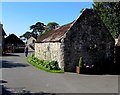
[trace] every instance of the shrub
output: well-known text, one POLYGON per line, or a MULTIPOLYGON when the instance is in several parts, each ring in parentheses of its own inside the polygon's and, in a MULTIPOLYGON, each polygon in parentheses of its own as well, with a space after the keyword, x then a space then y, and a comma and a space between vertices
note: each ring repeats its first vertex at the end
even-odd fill
POLYGON ((58 65, 58 62, 56 61, 49 61, 39 60, 38 58, 34 57, 30 57, 27 59, 29 63, 36 67, 49 72, 56 72, 63 73, 62 69, 61 71, 58 65))
POLYGON ((32 57, 35 57, 35 53, 34 54, 33 52, 32 57))
POLYGON ((77 66, 82 67, 83 62, 83 58, 81 57, 80 56, 79 63, 78 62, 77 66))

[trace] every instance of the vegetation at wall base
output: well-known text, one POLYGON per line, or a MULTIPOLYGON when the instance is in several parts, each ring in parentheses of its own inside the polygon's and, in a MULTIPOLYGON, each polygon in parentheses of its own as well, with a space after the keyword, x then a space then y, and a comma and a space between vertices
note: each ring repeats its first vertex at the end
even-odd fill
MULTIPOLYGON (((57 73, 64 73, 64 71, 63 71, 58 68, 55 69, 46 67, 46 66, 51 65, 52 65, 52 62, 55 63, 55 61, 47 61, 39 60, 38 58, 34 57, 28 57, 27 59, 28 63, 29 63, 36 67, 37 68, 42 69, 40 70, 44 70, 48 72, 57 73), (43 64, 44 64, 44 65, 43 66, 43 64), (47 64, 49 65, 46 65, 47 64), (52 70, 51 71, 51 69, 52 69, 52 70)), ((54 67, 54 66, 53 65, 53 67, 54 67)))
POLYGON ((83 59, 81 56, 79 60, 79 65, 77 66, 82 67, 83 59))

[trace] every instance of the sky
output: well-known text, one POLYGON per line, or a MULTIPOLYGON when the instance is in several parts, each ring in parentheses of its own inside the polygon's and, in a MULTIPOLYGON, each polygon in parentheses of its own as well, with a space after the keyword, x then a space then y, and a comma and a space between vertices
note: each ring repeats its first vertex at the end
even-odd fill
POLYGON ((45 24, 45 25, 50 22, 55 22, 59 24, 60 26, 71 22, 75 20, 80 14, 80 10, 83 8, 92 8, 92 6, 93 2, 3 2, 1 3, 0 4, 0 11, 2 11, 2 16, 0 16, 0 21, 3 25, 3 27, 7 35, 11 34, 13 33, 19 37, 20 36, 24 34, 25 32, 30 31, 30 26, 36 23, 37 22, 41 22, 45 24), (2 9, 1 7, 2 4, 2 9))

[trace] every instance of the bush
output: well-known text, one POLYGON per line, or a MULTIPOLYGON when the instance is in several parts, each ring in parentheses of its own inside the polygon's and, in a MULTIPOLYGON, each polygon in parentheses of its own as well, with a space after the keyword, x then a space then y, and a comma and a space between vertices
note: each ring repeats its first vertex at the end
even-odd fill
POLYGON ((49 72, 56 72, 63 73, 62 69, 61 71, 58 65, 58 62, 56 61, 49 61, 39 60, 38 58, 34 57, 30 57, 26 60, 28 60, 28 64, 29 63, 36 67, 49 72))
POLYGON ((35 57, 35 53, 34 54, 33 52, 32 57, 35 57))

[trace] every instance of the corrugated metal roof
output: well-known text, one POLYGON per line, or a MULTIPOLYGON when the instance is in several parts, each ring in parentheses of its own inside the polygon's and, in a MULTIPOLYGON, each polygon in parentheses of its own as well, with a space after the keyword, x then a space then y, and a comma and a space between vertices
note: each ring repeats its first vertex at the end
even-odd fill
POLYGON ((37 39, 36 43, 45 42, 53 42, 60 41, 60 40, 69 29, 71 26, 73 22, 68 24, 67 24, 59 27, 51 31, 45 35, 42 36, 38 39, 37 39))

